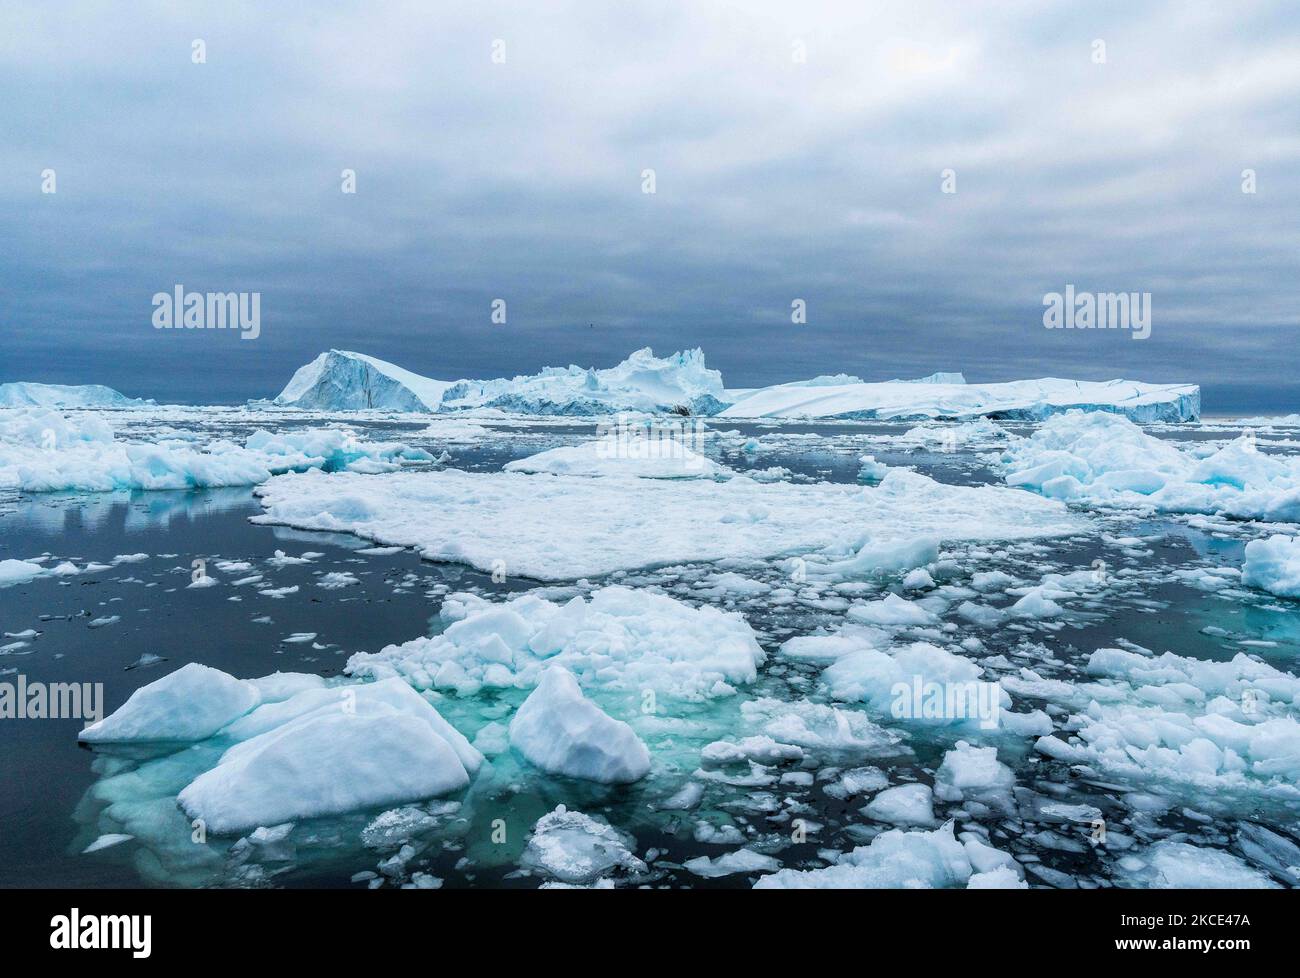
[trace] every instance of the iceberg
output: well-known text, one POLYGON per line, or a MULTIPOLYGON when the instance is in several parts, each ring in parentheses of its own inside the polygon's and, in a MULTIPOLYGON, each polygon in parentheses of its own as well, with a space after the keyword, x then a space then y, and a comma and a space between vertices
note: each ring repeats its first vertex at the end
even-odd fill
POLYGON ((551 773, 608 784, 627 784, 643 778, 650 771, 650 755, 645 745, 627 723, 612 718, 584 696, 572 674, 560 667, 546 669, 537 686, 516 712, 509 725, 510 744, 524 757, 536 766, 551 773))
POLYGON ((556 809, 538 820, 534 826, 521 861, 523 866, 568 885, 588 885, 613 876, 638 876, 647 872, 648 866, 631 851, 635 840, 602 821, 559 805, 556 809))
POLYGON ((128 397, 113 389, 102 385, 60 385, 29 382, 0 383, 0 407, 83 408, 122 408, 152 405, 154 401, 128 397))
POLYGON ((585 369, 572 365, 566 368, 547 368, 535 375, 486 381, 462 380, 447 391, 443 399, 443 410, 492 408, 536 415, 600 415, 628 411, 707 415, 718 413, 725 405, 721 373, 706 368, 703 351, 697 349, 680 352, 664 358, 656 358, 650 348, 642 348, 617 365, 607 369, 585 369))
MULTIPOLYGON (((607 479, 445 470, 363 476, 352 474, 289 474, 270 480, 256 490, 266 511, 252 521, 310 530, 349 532, 380 544, 416 547, 426 559, 465 563, 490 573, 505 560, 507 573, 540 580, 571 580, 624 570, 694 561, 807 555, 814 551, 842 557, 864 551, 895 567, 900 553, 928 554, 935 540, 1016 540, 1067 535, 1084 525, 1060 503, 1006 487, 953 487, 905 470, 891 470, 878 485, 759 483, 740 475, 723 482, 694 479, 607 479)), ((874 572, 861 556, 853 562, 859 576, 874 572)))
POLYGON ((935 375, 946 379, 833 385, 783 384, 746 392, 718 414, 724 418, 839 419, 926 419, 968 420, 980 417, 1008 420, 1038 420, 1073 409, 1082 408, 1119 414, 1139 423, 1196 421, 1200 415, 1200 390, 1196 385, 1158 385, 1120 380, 1105 382, 1076 381, 1052 378, 977 385, 950 382, 944 375, 935 375))
POLYGON ((1049 419, 1031 437, 1013 442, 1000 458, 1006 484, 1035 491, 1047 497, 1098 505, 1152 509, 1160 512, 1214 514, 1240 519, 1300 522, 1300 457, 1269 455, 1259 450, 1251 439, 1243 436, 1203 458, 1194 453, 1195 445, 1184 451, 1174 443, 1148 435, 1129 419, 1101 412, 1072 412, 1049 419))
POLYGON ((382 360, 354 352, 331 349, 297 370, 284 389, 271 402, 276 405, 328 411, 372 409, 403 412, 436 412, 447 389, 453 386, 452 382, 435 380, 424 377, 382 360))

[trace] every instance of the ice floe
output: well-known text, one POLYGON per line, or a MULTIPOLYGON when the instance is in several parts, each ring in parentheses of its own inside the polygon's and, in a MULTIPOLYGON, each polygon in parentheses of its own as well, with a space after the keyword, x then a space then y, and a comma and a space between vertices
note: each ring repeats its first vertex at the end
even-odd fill
MULTIPOLYGON (((760 484, 740 476, 720 483, 706 480, 637 480, 636 491, 628 491, 628 480, 445 471, 374 476, 293 474, 275 478, 258 489, 266 512, 252 520, 304 529, 350 532, 378 543, 416 547, 425 558, 466 563, 489 572, 503 563, 507 574, 546 580, 572 579, 659 564, 738 557, 758 558, 818 553, 829 557, 857 554, 849 565, 832 565, 827 572, 864 574, 883 569, 901 569, 900 554, 915 560, 915 547, 931 553, 935 540, 1011 540, 1068 534, 1081 525, 1061 504, 1026 493, 992 487, 948 486, 916 473, 894 470, 877 486, 760 484)), ((806 571, 813 575, 819 568, 810 558, 806 571)))

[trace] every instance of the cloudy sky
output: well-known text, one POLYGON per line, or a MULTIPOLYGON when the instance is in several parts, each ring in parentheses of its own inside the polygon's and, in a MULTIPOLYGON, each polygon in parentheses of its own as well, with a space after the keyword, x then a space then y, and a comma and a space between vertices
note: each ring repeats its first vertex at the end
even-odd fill
POLYGON ((1261 408, 1299 410, 1297 266, 1300 261, 1300 16, 1293 3, 818 2, 350 3, 14 3, 0 12, 0 381, 102 382, 134 395, 194 403, 275 395, 296 367, 330 346, 367 352, 436 378, 508 376, 552 364, 610 365, 645 344, 662 353, 700 345, 730 386, 750 386, 840 371, 876 380, 961 369, 972 382, 1039 376, 1200 382, 1207 412, 1261 408), (151 296, 180 284, 189 290, 261 292, 261 334, 153 329, 151 296), (1152 293, 1152 332, 1045 330, 1042 297, 1069 284, 1082 291, 1152 293), (491 322, 492 300, 506 300, 507 323, 491 322), (791 323, 792 300, 806 301, 807 323, 791 323), (343 170, 356 171, 356 193, 342 193, 343 170), (1256 193, 1243 193, 1243 170, 1255 171, 1256 193), (956 193, 943 193, 943 171, 954 171, 956 193))

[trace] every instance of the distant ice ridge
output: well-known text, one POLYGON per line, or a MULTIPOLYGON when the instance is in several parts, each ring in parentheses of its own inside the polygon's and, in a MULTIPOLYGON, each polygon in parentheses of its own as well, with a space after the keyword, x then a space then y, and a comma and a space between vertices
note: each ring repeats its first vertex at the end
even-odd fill
POLYGON ((633 352, 626 360, 609 369, 585 369, 572 365, 566 368, 547 368, 535 375, 487 381, 462 380, 445 392, 442 409, 492 408, 537 415, 597 415, 625 411, 670 412, 713 415, 725 406, 721 373, 707 368, 703 352, 697 348, 657 359, 649 347, 633 352))
POLYGON ((1195 385, 1153 385, 1129 381, 1091 382, 1050 379, 969 386, 960 372, 938 372, 918 379, 868 383, 848 374, 828 375, 762 388, 725 390, 720 372, 706 367, 704 353, 698 348, 659 358, 645 347, 611 368, 547 367, 537 374, 486 380, 433 380, 367 355, 332 349, 298 370, 273 404, 320 410, 378 409, 392 411, 433 412, 492 409, 535 415, 604 415, 627 411, 749 418, 870 419, 966 419, 985 417, 1034 421, 1075 407, 1119 413, 1139 422, 1196 420, 1200 413, 1200 392, 1195 385))
POLYGON ((746 391, 720 414, 727 418, 890 419, 971 419, 981 416, 1009 420, 1040 420, 1076 407, 1119 414, 1141 423, 1195 421, 1200 415, 1200 388, 1193 385, 1155 385, 1131 381, 1087 382, 1052 378, 977 385, 946 381, 949 375, 939 374, 917 381, 828 385, 786 384, 746 391))
POLYGON ((721 374, 705 367, 703 352, 694 349, 658 359, 645 347, 612 368, 548 367, 539 373, 506 379, 441 381, 423 377, 376 358, 348 351, 330 350, 298 370, 273 404, 320 410, 380 409, 389 411, 430 412, 491 408, 537 415, 603 415, 622 411, 715 413, 723 407, 721 374))
POLYGON ((0 383, 0 407, 84 408, 88 407, 117 408, 152 405, 154 401, 128 397, 113 389, 102 385, 58 385, 27 382, 0 383))
POLYGON ((1161 512, 1219 514, 1233 518, 1291 522, 1300 521, 1300 457, 1271 456, 1257 449, 1253 440, 1246 436, 1208 454, 1194 445, 1182 450, 1173 442, 1149 436, 1128 419, 1105 413, 1072 412, 1048 420, 1031 437, 1013 442, 1002 457, 1006 482, 1057 499, 1106 505, 1150 508, 1161 512))
POLYGON ((953 487, 905 470, 890 470, 876 487, 823 484, 758 483, 740 475, 723 482, 697 479, 616 479, 445 470, 360 477, 345 472, 329 476, 288 475, 271 480, 257 491, 266 510, 253 521, 307 529, 349 532, 382 544, 416 547, 428 559, 466 563, 490 573, 504 554, 509 574, 544 580, 570 580, 643 567, 734 557, 755 559, 785 556, 807 558, 807 573, 868 575, 879 570, 902 571, 930 559, 937 540, 1013 540, 1067 535, 1083 525, 1064 506, 1029 493, 997 487, 953 487))
POLYGON ((109 491, 119 489, 170 489, 254 485, 278 473, 315 468, 361 472, 388 472, 406 463, 432 460, 428 453, 399 443, 364 442, 343 428, 309 429, 275 434, 258 429, 241 446, 223 438, 202 444, 174 438, 150 443, 120 442, 106 419, 92 412, 67 415, 41 409, 0 410, 0 488, 15 488, 30 492, 63 491, 109 491))

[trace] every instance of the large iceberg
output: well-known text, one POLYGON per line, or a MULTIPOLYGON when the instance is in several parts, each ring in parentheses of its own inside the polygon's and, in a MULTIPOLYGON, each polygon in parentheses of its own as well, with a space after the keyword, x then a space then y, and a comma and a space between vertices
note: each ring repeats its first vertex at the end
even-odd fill
POLYGON ((948 382, 949 376, 939 375, 916 382, 852 383, 833 385, 786 384, 746 391, 719 415, 729 418, 836 419, 967 419, 981 416, 1010 420, 1038 420, 1075 408, 1112 412, 1142 423, 1194 421, 1200 417, 1200 389, 1194 385, 1157 385, 1121 380, 1094 382, 1051 378, 979 385, 948 382))
MULTIPOLYGON (((997 487, 953 487, 905 470, 891 470, 878 486, 762 484, 741 476, 722 482, 703 480, 608 479, 444 470, 358 477, 350 473, 288 475, 272 479, 257 490, 266 511, 252 521, 311 530, 350 532, 381 544, 417 547, 427 559, 467 563, 480 569, 544 580, 570 580, 623 570, 700 560, 809 556, 813 550, 840 558, 855 553, 872 558, 854 561, 853 573, 866 577, 876 569, 904 570, 899 553, 925 557, 933 548, 917 541, 1012 540, 1067 535, 1083 525, 1062 505, 1029 493, 997 487)), ((815 559, 808 559, 808 574, 816 572, 815 559)))
POLYGON ((354 352, 331 349, 297 370, 285 388, 272 402, 277 405, 328 411, 370 409, 407 412, 434 412, 438 410, 444 394, 453 383, 424 377, 382 360, 354 352))
POLYGON ((0 383, 0 407, 85 408, 118 408, 142 406, 154 402, 128 397, 113 389, 102 385, 62 385, 27 382, 0 383))
POLYGON ((650 348, 642 348, 617 365, 607 369, 585 369, 572 365, 566 368, 547 368, 535 375, 495 380, 462 380, 445 393, 442 409, 492 408, 538 415, 595 415, 629 411, 690 413, 696 415, 713 415, 725 406, 721 373, 707 368, 702 350, 694 349, 657 359, 650 348))

